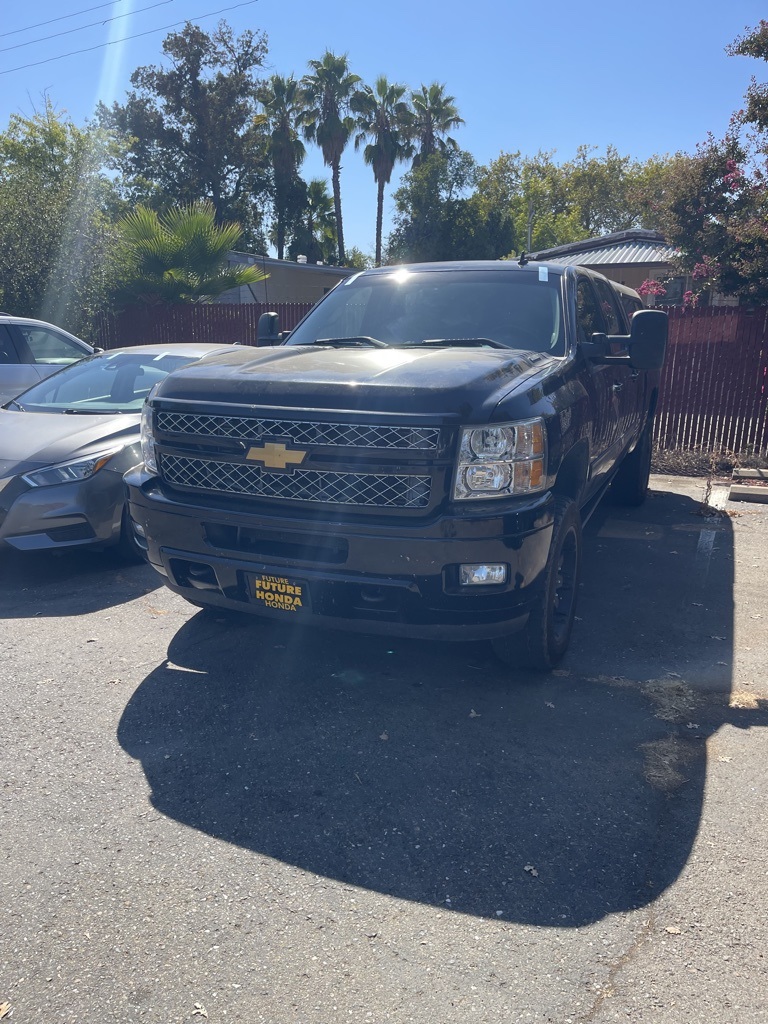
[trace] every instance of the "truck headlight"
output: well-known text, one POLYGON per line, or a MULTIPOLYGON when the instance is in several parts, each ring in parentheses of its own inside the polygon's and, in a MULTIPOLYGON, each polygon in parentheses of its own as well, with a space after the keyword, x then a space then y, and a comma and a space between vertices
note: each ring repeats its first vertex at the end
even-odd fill
POLYGON ((33 487, 42 487, 71 482, 82 481, 88 479, 105 466, 118 452, 122 451, 122 446, 99 454, 51 466, 22 475, 22 479, 33 487))
POLYGON ((156 474, 158 473, 157 458, 156 454, 152 423, 153 410, 148 400, 144 402, 141 414, 141 444, 142 460, 147 471, 156 474))
POLYGON ((477 427, 469 427, 462 430, 453 496, 454 500, 483 499, 533 493, 546 487, 546 433, 543 419, 536 418, 530 420, 477 427))

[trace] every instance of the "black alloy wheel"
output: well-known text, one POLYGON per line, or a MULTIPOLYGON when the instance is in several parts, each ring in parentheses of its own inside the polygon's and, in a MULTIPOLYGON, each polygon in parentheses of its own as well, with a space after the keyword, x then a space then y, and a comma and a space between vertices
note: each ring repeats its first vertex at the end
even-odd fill
POLYGON ((574 620, 580 574, 582 539, 580 514, 576 504, 571 498, 556 496, 555 501, 553 533, 549 555, 538 594, 531 609, 527 623, 522 632, 498 638, 492 641, 493 649, 499 658, 512 668, 525 668, 543 672, 553 669, 563 657, 568 647, 574 620))

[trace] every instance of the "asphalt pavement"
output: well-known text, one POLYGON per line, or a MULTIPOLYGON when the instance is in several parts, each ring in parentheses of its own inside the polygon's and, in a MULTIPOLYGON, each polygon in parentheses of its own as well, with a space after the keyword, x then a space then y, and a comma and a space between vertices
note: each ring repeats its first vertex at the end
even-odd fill
POLYGON ((704 480, 654 476, 649 501, 638 511, 603 503, 585 531, 584 571, 572 647, 562 665, 545 680, 503 667, 485 644, 426 643, 292 628, 198 611, 165 589, 148 566, 127 567, 108 554, 0 555, 0 697, 3 708, 0 785, 0 1017, 24 1024, 229 1021, 253 1024, 453 1024, 478 1022, 763 1024, 768 1017, 768 817, 766 813, 768 726, 768 506, 727 504, 717 487, 706 504, 704 480))

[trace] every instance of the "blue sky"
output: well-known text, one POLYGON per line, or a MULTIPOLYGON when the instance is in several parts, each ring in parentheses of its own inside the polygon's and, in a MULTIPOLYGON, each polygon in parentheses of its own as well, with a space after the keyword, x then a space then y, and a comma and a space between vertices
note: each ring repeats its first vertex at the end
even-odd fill
MULTIPOLYGON (((595 145, 601 153, 609 143, 634 158, 694 149, 709 131, 722 136, 753 75, 768 80, 765 62, 725 55, 724 46, 767 14, 764 1, 667 0, 633 4, 603 0, 527 0, 390 0, 386 3, 340 3, 303 0, 257 0, 208 18, 202 16, 231 6, 231 0, 118 0, 74 17, 61 18, 96 6, 100 0, 40 0, 29 6, 0 0, 0 129, 4 129, 12 112, 30 114, 46 92, 57 107, 82 124, 98 101, 123 100, 135 67, 162 62, 161 42, 173 24, 188 19, 210 30, 223 17, 238 32, 248 27, 266 32, 269 42, 268 73, 303 75, 308 60, 321 57, 326 47, 349 56, 352 69, 369 83, 382 73, 413 88, 438 80, 452 93, 467 124, 456 133, 457 141, 480 162, 490 161, 503 150, 533 154, 540 149, 555 151, 558 162, 572 158, 579 144, 595 145), (92 47, 99 48, 45 63, 48 58, 92 47), (141 33, 140 37, 121 43, 116 40, 141 33)), ((351 148, 342 165, 342 193, 346 242, 371 253, 374 244, 376 195, 372 172, 351 148)), ((329 175, 312 149, 303 170, 306 177, 329 175)), ((385 207, 385 228, 391 214, 392 181, 385 207)))

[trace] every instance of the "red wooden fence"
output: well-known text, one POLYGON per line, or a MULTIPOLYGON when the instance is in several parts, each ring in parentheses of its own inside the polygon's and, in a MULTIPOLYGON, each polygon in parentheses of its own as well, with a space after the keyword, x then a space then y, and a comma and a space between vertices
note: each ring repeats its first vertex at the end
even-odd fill
MULTIPOLYGON (((692 311, 670 310, 670 345, 662 376, 655 430, 656 441, 663 449, 768 454, 768 309, 713 308, 692 311)), ((99 321, 93 343, 105 348, 151 343, 195 342, 256 344, 256 332, 259 315, 266 310, 278 312, 282 329, 291 330, 311 307, 311 303, 242 304, 181 305, 168 308, 131 308, 116 316, 104 314, 99 321)))
POLYGON ((670 344, 661 378, 659 402, 655 426, 655 439, 662 449, 768 454, 768 309, 713 308, 693 311, 670 310, 670 344))
POLYGON ((312 307, 312 303, 272 303, 268 305, 254 304, 235 304, 177 305, 162 307, 130 307, 117 314, 102 314, 97 322, 93 343, 104 349, 144 344, 201 343, 223 344, 236 343, 256 345, 258 319, 262 312, 270 311, 279 313, 281 329, 290 331, 312 307))

